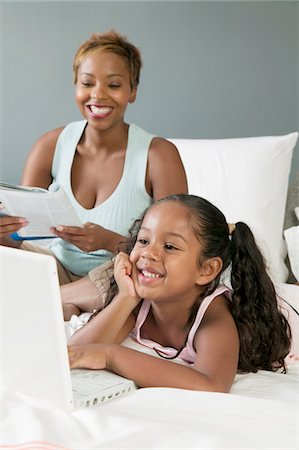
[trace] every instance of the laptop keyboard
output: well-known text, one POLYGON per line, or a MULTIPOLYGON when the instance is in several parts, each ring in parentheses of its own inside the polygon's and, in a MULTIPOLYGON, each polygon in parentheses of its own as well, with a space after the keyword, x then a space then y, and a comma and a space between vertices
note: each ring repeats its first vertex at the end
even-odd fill
POLYGON ((71 371, 73 391, 87 394, 95 391, 95 390, 99 391, 103 389, 111 389, 109 388, 123 384, 123 380, 119 378, 119 380, 109 373, 103 371, 83 370, 77 369, 71 371))
POLYGON ((72 387, 74 397, 80 404, 80 406, 92 406, 120 396, 130 392, 131 390, 135 390, 133 383, 117 375, 104 370, 91 370, 71 369, 72 387))

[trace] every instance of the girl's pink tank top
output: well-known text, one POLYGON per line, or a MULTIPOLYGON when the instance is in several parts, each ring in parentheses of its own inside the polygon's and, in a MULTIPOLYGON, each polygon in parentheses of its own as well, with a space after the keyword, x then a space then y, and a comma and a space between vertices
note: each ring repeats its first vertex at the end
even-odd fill
MULTIPOLYGON (((195 320, 188 334, 186 345, 177 357, 191 365, 195 362, 196 354, 193 343, 196 332, 200 324, 207 309, 213 300, 220 295, 223 294, 231 300, 231 292, 229 288, 220 284, 212 294, 208 295, 201 303, 198 310, 195 320)), ((149 312, 151 305, 151 301, 144 300, 137 316, 135 326, 131 333, 131 336, 136 339, 137 342, 145 346, 156 350, 164 356, 167 357, 174 357, 177 353, 177 349, 170 347, 165 347, 154 341, 141 337, 141 329, 149 312)))

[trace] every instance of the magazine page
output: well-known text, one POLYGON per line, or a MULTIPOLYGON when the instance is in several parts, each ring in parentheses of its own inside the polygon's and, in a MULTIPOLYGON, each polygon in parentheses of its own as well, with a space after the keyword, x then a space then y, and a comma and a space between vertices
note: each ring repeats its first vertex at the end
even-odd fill
POLYGON ((22 237, 56 237, 50 230, 51 227, 56 227, 60 225, 71 226, 82 226, 82 225, 71 204, 67 196, 61 186, 56 192, 43 191, 45 192, 31 190, 5 189, 0 187, 0 201, 5 205, 4 213, 14 216, 18 216, 26 218, 29 222, 27 226, 18 231, 18 235, 22 237))

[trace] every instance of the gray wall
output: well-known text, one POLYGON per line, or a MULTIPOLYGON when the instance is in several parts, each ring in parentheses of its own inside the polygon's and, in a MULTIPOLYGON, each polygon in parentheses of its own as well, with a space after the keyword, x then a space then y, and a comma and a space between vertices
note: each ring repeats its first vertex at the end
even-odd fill
MULTIPOLYGON (((197 2, 143 1, 97 2, 79 1, 51 2, 2 2, 0 4, 1 88, 1 156, 0 179, 9 182, 19 182, 26 156, 35 140, 46 131, 81 118, 74 101, 71 69, 73 56, 78 46, 94 32, 103 32, 113 27, 124 34, 142 50, 144 64, 137 101, 128 108, 127 121, 137 123, 149 131, 165 137, 219 138, 285 134, 299 129, 299 2, 197 2)), ((293 159, 292 180, 299 169, 298 145, 296 155, 293 159)))

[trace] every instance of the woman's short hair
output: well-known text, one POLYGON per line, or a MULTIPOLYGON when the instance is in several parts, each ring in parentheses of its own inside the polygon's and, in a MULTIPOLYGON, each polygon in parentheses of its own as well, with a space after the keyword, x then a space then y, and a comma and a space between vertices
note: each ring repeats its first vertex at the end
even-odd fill
POLYGON ((140 71, 142 66, 141 51, 128 41, 126 37, 113 30, 104 33, 95 33, 79 47, 75 55, 73 63, 73 80, 76 85, 79 66, 84 58, 98 51, 109 52, 116 54, 122 57, 126 62, 130 72, 131 89, 137 89, 140 77, 140 71))

